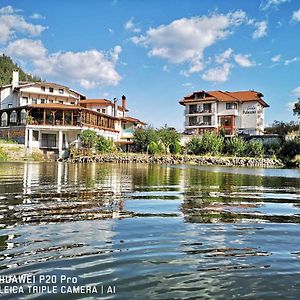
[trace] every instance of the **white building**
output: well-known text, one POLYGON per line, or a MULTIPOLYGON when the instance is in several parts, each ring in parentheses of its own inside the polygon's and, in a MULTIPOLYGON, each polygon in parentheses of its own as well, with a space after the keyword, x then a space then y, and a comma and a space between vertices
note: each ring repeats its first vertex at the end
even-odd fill
POLYGON ((185 98, 178 102, 185 107, 184 116, 185 114, 185 124, 184 122, 185 133, 190 134, 201 134, 207 131, 219 132, 220 130, 224 130, 226 135, 247 134, 264 134, 264 109, 270 106, 262 99, 263 94, 259 92, 253 91, 225 92, 221 91, 198 91, 184 97, 185 98))
POLYGON ((55 83, 41 82, 19 82, 19 74, 14 70, 12 83, 1 87, 0 90, 0 137, 14 139, 21 143, 24 143, 27 149, 30 150, 37 148, 58 153, 60 157, 64 156, 70 144, 78 141, 79 134, 84 130, 91 129, 95 131, 99 134, 116 142, 127 145, 132 143, 133 132, 134 128, 146 124, 136 119, 135 123, 127 119, 125 114, 128 110, 126 108, 126 97, 122 96, 122 106, 118 106, 117 99, 113 102, 105 99, 89 99, 88 101, 84 95, 69 88, 55 83), (126 130, 127 126, 130 128, 130 133, 126 130))

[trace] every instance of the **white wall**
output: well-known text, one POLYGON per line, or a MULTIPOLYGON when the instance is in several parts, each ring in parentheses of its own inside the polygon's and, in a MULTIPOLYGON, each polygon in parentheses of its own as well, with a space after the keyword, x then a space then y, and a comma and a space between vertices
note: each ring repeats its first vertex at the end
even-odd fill
POLYGON ((1 90, 1 104, 0 109, 4 109, 8 108, 8 105, 11 104, 12 104, 12 107, 18 106, 17 98, 17 94, 16 93, 12 93, 12 91, 11 87, 7 87, 1 90))

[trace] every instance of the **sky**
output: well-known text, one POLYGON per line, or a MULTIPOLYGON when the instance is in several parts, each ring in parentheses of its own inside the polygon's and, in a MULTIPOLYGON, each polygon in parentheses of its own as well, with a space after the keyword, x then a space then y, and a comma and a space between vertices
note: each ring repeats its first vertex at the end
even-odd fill
POLYGON ((9 56, 28 72, 39 76, 45 80, 65 85, 82 93, 88 98, 121 99, 122 94, 126 95, 129 114, 157 127, 168 125, 182 131, 184 119, 184 107, 177 102, 185 96, 195 91, 223 90, 228 91, 255 90, 264 94, 264 100, 271 106, 265 110, 265 125, 269 125, 275 120, 285 121, 296 120, 292 112, 293 103, 300 97, 300 0, 163 0, 89 0, 85 1, 63 0, 40 1, 36 0, 6 1, 0 0, 0 52, 9 56))

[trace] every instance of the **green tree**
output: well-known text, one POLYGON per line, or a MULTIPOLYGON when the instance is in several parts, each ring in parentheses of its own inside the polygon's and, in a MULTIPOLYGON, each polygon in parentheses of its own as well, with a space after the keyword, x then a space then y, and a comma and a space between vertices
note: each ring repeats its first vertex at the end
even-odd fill
POLYGON ((157 131, 157 135, 159 140, 164 144, 166 153, 174 153, 176 147, 177 151, 178 149, 178 143, 180 146, 180 135, 176 130, 167 128, 162 128, 158 130, 157 131))
POLYGON ((300 117, 300 98, 298 98, 298 100, 294 105, 293 111, 294 115, 298 115, 296 116, 300 117))
POLYGON ((150 126, 146 128, 140 128, 135 130, 133 140, 135 144, 136 150, 142 152, 147 152, 149 144, 152 142, 158 143, 158 139, 157 132, 150 126))
POLYGON ((14 70, 18 70, 19 72, 19 80, 22 81, 30 81, 32 82, 41 81, 40 77, 33 76, 29 74, 24 72, 20 67, 13 62, 11 58, 3 54, 1 55, 0 56, 0 86, 8 84, 10 84, 12 80, 12 74, 14 70))
POLYGON ((109 153, 115 151, 115 145, 113 141, 105 138, 102 136, 98 136, 96 139, 95 144, 96 150, 101 153, 109 153))
POLYGON ((80 133, 80 139, 82 143, 83 147, 89 148, 89 149, 94 147, 97 140, 97 133, 95 131, 88 129, 89 130, 85 130, 80 133))

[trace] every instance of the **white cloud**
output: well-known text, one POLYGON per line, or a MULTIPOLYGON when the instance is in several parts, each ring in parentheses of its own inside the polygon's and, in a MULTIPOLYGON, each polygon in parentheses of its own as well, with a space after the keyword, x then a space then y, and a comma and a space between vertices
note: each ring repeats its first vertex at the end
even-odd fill
POLYGON ((214 68, 208 70, 202 75, 202 79, 206 80, 207 81, 220 82, 224 82, 228 80, 230 74, 230 70, 232 67, 232 65, 228 63, 225 63, 223 66, 214 68))
POLYGON ((234 55, 234 59, 236 63, 242 67, 252 67, 256 65, 255 62, 254 62, 249 59, 250 55, 248 55, 236 54, 238 55, 234 55))
POLYGON ((129 31, 137 33, 141 31, 141 29, 136 26, 138 25, 134 24, 133 19, 132 17, 131 19, 126 22, 124 26, 124 28, 128 31, 129 31))
POLYGON ((279 62, 281 59, 281 55, 279 54, 275 56, 270 59, 274 62, 279 62))
POLYGON ((45 19, 45 16, 42 15, 37 13, 32 14, 29 18, 34 19, 45 19))
POLYGON ((270 8, 276 8, 281 4, 286 3, 291 1, 289 0, 266 0, 261 3, 260 7, 262 10, 266 10, 270 8))
POLYGON ((224 39, 228 36, 233 33, 233 28, 247 21, 246 12, 239 10, 225 15, 221 14, 216 14, 208 16, 186 18, 178 19, 167 25, 162 25, 158 27, 148 29, 144 35, 139 36, 135 36, 131 39, 133 43, 141 45, 149 50, 147 55, 159 57, 165 59, 170 63, 175 64, 189 63, 190 67, 188 73, 198 72, 202 70, 204 66, 203 59, 203 54, 206 48, 210 47, 218 41, 224 39))
POLYGON ((13 7, 9 5, 8 6, 2 7, 0 10, 0 14, 13 14, 15 11, 13 7))
POLYGON ((187 87, 191 87, 192 85, 192 83, 188 82, 187 83, 183 83, 182 86, 187 87))
POLYGON ((292 90, 292 95, 296 96, 300 96, 300 86, 292 90))
POLYGON ((27 34, 31 36, 38 36, 43 31, 47 28, 45 27, 40 25, 36 25, 26 22, 24 18, 21 16, 16 14, 12 14, 17 10, 15 10, 10 6, 5 7, 1 8, 0 21, 0 43, 5 43, 7 42, 14 37, 19 33, 27 34))
POLYGON ((300 61, 300 57, 294 57, 294 58, 287 60, 284 61, 284 65, 288 65, 292 63, 300 61))
POLYGON ((221 64, 222 64, 228 60, 228 58, 229 60, 231 56, 233 52, 234 51, 230 48, 228 49, 219 55, 216 55, 215 59, 216 63, 221 64))
POLYGON ((254 24, 256 28, 256 29, 253 33, 252 37, 255 39, 258 39, 263 37, 267 35, 267 22, 265 21, 260 21, 262 22, 257 22, 254 24))
POLYGON ((300 20, 300 9, 298 10, 293 12, 292 19, 294 21, 299 22, 300 20))
POLYGON ((22 39, 18 40, 17 40, 10 43, 9 44, 5 50, 5 53, 8 55, 18 59, 38 59, 45 56, 47 52, 42 43, 40 40, 22 39))
POLYGON ((58 52, 49 54, 47 50, 44 46, 41 41, 37 41, 26 39, 10 42, 4 52, 15 58, 31 62, 32 63, 33 69, 33 73, 44 78, 49 77, 54 80, 77 82, 83 87, 87 89, 118 84, 121 79, 121 77, 116 70, 116 64, 122 50, 120 46, 117 46, 108 53, 106 53, 96 50, 91 50, 79 52, 58 52))

